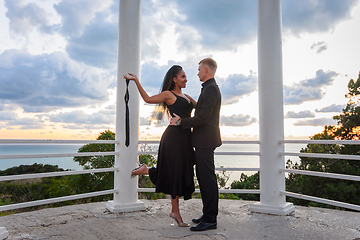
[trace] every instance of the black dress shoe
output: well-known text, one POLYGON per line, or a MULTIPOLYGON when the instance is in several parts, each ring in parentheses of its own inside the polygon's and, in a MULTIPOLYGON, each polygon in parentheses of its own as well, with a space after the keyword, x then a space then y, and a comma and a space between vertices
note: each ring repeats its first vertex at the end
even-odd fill
POLYGON ((191 227, 190 230, 193 231, 204 231, 213 229, 217 229, 217 223, 213 223, 201 222, 201 223, 195 226, 196 227, 191 227))
POLYGON ((192 219, 192 222, 197 223, 197 224, 201 222, 203 218, 203 214, 200 218, 196 219, 192 219))

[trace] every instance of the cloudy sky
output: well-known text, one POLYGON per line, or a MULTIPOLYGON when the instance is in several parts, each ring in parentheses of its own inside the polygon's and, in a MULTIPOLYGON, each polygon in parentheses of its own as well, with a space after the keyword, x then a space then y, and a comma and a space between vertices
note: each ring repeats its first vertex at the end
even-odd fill
MULTIPOLYGON (((117 56, 118 0, 0 0, 0 138, 65 139, 94 139, 102 131, 109 129, 114 130, 115 116, 115 97, 117 56)), ((181 64, 188 76, 187 88, 183 90, 197 99, 201 87, 197 75, 197 63, 201 58, 211 56, 219 63, 216 78, 222 92, 221 129, 223 137, 230 139, 258 139, 259 126, 257 80, 257 16, 255 0, 142 0, 142 41, 141 82, 150 95, 158 93, 164 74, 172 64, 181 64)), ((344 96, 347 91, 347 83, 351 78, 357 79, 360 69, 359 61, 360 51, 360 5, 358 0, 282 0, 283 26, 283 58, 285 138, 306 138, 323 130, 323 126, 337 123, 331 118, 341 112, 347 101, 344 96)), ((140 138, 157 138, 165 128, 147 125, 153 107, 140 102, 140 138)))

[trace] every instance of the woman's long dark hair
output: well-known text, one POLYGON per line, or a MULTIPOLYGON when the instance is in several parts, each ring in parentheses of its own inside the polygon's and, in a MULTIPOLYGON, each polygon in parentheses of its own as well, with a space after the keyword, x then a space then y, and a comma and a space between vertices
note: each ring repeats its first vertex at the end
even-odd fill
MULTIPOLYGON (((165 75, 161 88, 161 92, 168 90, 170 91, 174 89, 175 83, 173 80, 173 78, 177 76, 182 69, 182 67, 178 65, 173 65, 167 72, 165 75)), ((170 116, 170 115, 169 111, 165 102, 163 102, 156 106, 151 116, 151 119, 157 121, 161 121, 163 117, 164 112, 166 112, 169 118, 170 116)))

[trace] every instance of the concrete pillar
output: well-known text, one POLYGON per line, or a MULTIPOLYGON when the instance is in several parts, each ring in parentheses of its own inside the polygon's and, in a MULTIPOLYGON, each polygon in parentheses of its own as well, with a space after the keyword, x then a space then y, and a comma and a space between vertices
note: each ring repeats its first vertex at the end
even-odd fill
POLYGON ((8 232, 5 227, 0 227, 0 239, 6 239, 8 236, 8 232))
POLYGON ((256 212, 281 215, 285 215, 295 210, 293 203, 286 203, 286 198, 278 191, 285 191, 285 174, 279 171, 280 168, 285 168, 285 164, 284 157, 279 155, 279 152, 283 151, 284 146, 278 142, 284 139, 283 95, 282 56, 281 14, 281 0, 257 0, 258 30, 258 68, 259 76, 258 80, 259 102, 260 148, 260 203, 255 204, 251 207, 251 211, 256 212))
POLYGON ((130 98, 129 103, 130 135, 130 144, 127 148, 125 145, 125 103, 124 98, 126 90, 126 82, 123 78, 123 74, 132 73, 140 76, 140 50, 141 18, 141 0, 120 0, 119 15, 118 50, 117 90, 116 117, 116 138, 120 143, 115 145, 115 151, 120 153, 119 156, 115 156, 115 166, 120 170, 114 173, 114 188, 119 190, 114 195, 113 201, 107 202, 107 208, 112 212, 127 212, 145 210, 145 204, 138 201, 137 186, 137 178, 131 179, 130 176, 131 171, 136 165, 138 157, 139 111, 139 95, 134 83, 130 81, 129 88, 129 92, 130 98))

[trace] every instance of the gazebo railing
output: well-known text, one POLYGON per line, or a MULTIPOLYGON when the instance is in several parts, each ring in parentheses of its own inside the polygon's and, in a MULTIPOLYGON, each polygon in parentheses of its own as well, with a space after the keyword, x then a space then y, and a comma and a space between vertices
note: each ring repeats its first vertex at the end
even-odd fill
MULTIPOLYGON (((117 188, 109 190, 73 195, 55 198, 6 205, 0 206, 0 211, 4 211, 53 203, 79 199, 110 194, 119 192, 117 188)), ((101 168, 99 169, 80 170, 72 171, 52 172, 42 173, 0 176, 0 181, 6 181, 30 179, 39 178, 75 175, 118 171, 118 168, 101 168)), ((83 152, 79 153, 48 153, 26 154, 4 154, 0 155, 0 161, 6 159, 44 158, 63 157, 88 156, 119 155, 119 152, 83 152)), ((21 145, 32 144, 87 144, 91 143, 98 144, 115 144, 119 141, 111 140, 96 140, 92 141, 86 140, 36 140, 0 139, 0 144, 17 144, 21 145)), ((254 189, 220 189, 220 193, 245 193, 260 194, 260 190, 254 189)), ((215 152, 216 155, 246 155, 259 156, 259 152, 215 152)), ((216 168, 216 171, 259 171, 261 168, 216 168)), ((224 144, 259 144, 259 141, 224 141, 224 144)), ((155 188, 137 188, 138 192, 154 192, 155 188)), ((139 155, 149 154, 153 155, 157 154, 157 151, 138 151, 139 155)), ((160 141, 139 141, 139 144, 158 144, 160 141)), ((195 192, 199 192, 198 188, 195 192)))
MULTIPOLYGON (((0 206, 0 211, 9 210, 71 200, 110 194, 119 192, 117 189, 108 190, 49 199, 0 206)), ((81 174, 87 174, 103 172, 111 172, 118 171, 118 168, 102 168, 95 169, 71 171, 16 175, 4 176, 0 176, 0 181, 5 181, 38 178, 74 175, 81 174)), ((98 140, 94 141, 72 140, 0 140, 0 144, 86 144, 90 143, 103 144, 115 144, 119 142, 113 140, 98 140)), ((44 154, 32 154, 0 155, 0 160, 5 159, 34 158, 59 157, 88 156, 111 155, 118 155, 118 152, 85 152, 83 153, 66 153, 44 154)), ((281 194, 287 196, 346 208, 354 210, 360 211, 360 206, 306 195, 284 191, 280 191, 281 194)), ((360 181, 360 176, 349 175, 290 169, 278 169, 281 172, 308 175, 322 177, 348 180, 355 181, 360 181)), ((287 156, 312 157, 322 158, 341 159, 360 160, 359 155, 351 155, 329 154, 307 153, 279 152, 280 155, 287 156)), ((353 144, 360 145, 360 141, 340 140, 283 140, 279 144, 353 144)), ((260 194, 260 190, 256 189, 220 189, 219 193, 233 193, 260 194)), ((260 168, 222 167, 215 170, 218 171, 260 171, 260 168)), ((247 155, 256 156, 260 156, 260 152, 215 152, 216 155, 237 155, 242 156, 247 155)), ((259 141, 224 141, 223 144, 259 144, 259 141)), ((154 192, 155 188, 138 188, 137 192, 154 192)), ((157 151, 139 151, 138 155, 151 154, 157 154, 157 151)), ((139 141, 139 144, 158 144, 158 141, 139 141)), ((200 192, 197 188, 196 192, 200 192)))
MULTIPOLYGON (((110 190, 100 191, 54 198, 40 200, 0 206, 0 212, 10 210, 54 203, 67 201, 92 197, 110 194, 119 192, 116 188, 110 190)), ((111 172, 118 171, 118 168, 101 168, 97 169, 81 170, 71 171, 51 172, 43 173, 27 174, 3 176, 0 176, 0 182, 3 181, 20 180, 38 178, 50 177, 65 176, 83 174, 87 174, 105 172, 111 172)), ((4 159, 13 159, 36 158, 64 157, 87 156, 119 155, 119 152, 83 152, 81 153, 57 153, 51 154, 47 153, 37 154, 4 154, 0 155, 0 161, 4 159)), ((21 144, 19 145, 28 144, 87 144, 91 143, 102 144, 115 144, 119 142, 112 140, 18 140, 0 139, 0 144, 21 144)))
MULTIPOLYGON (((358 205, 341 202, 322 198, 284 191, 280 191, 280 193, 286 196, 317 202, 330 205, 335 206, 346 208, 358 211, 360 211, 360 206, 358 205)), ((313 171, 300 170, 288 169, 279 169, 280 172, 299 174, 313 176, 339 179, 355 181, 360 181, 360 176, 353 175, 339 174, 321 172, 313 171)), ((297 156, 301 157, 322 158, 334 159, 351 160, 360 160, 360 155, 331 154, 307 153, 280 152, 279 154, 283 156, 297 156)), ((278 142, 281 144, 327 144, 350 145, 360 145, 360 140, 285 140, 278 142)))

